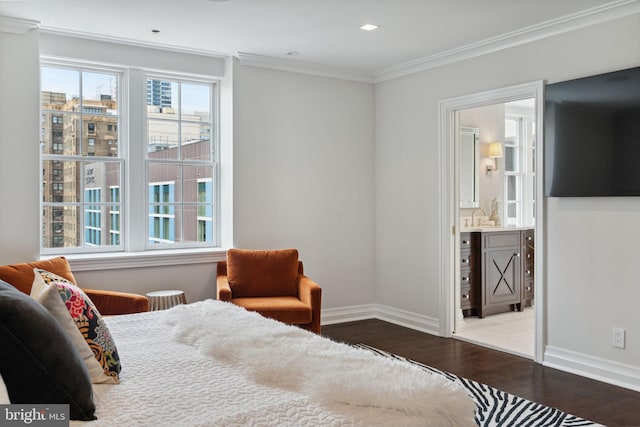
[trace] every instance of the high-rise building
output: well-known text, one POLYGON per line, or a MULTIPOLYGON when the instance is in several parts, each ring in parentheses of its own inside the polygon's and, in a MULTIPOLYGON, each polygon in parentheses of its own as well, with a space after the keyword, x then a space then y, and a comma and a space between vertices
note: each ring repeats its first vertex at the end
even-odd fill
POLYGON ((172 83, 167 81, 155 80, 147 79, 147 105, 150 105, 162 107, 172 107, 172 83))
MULTIPOLYGON (((99 100, 84 100, 81 105, 79 98, 75 97, 68 99, 64 93, 42 91, 41 140, 41 149, 43 154, 66 155, 81 155, 85 157, 118 157, 118 141, 117 116, 108 113, 117 110, 117 102, 109 95, 102 95, 99 100)), ((80 213, 76 208, 62 205, 77 203, 82 200, 81 190, 85 188, 85 199, 95 193, 86 193, 86 189, 93 190, 99 183, 94 186, 93 182, 99 179, 98 170, 106 177, 117 175, 115 181, 119 181, 119 165, 112 162, 84 162, 84 171, 81 162, 54 159, 43 162, 42 174, 42 191, 43 201, 51 204, 44 209, 42 236, 44 247, 49 248, 78 246, 80 239, 80 213), (81 186, 80 179, 84 179, 85 183, 81 186)), ((86 233, 90 239, 86 243, 101 244, 111 236, 106 232, 103 238, 98 239, 99 233, 86 233)), ((97 215, 85 215, 85 228, 108 228, 103 224, 94 224, 89 220, 97 215)), ((94 212, 90 209, 85 214, 94 212)))

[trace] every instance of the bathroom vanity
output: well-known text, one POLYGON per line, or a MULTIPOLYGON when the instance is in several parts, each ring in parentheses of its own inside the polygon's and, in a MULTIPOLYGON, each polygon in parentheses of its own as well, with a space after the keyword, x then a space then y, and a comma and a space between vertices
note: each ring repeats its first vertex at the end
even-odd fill
POLYGON ((534 293, 534 230, 530 227, 479 227, 463 229, 460 235, 460 295, 462 312, 465 316, 476 315, 482 318, 487 315, 508 311, 521 311, 527 305, 532 304, 534 293))

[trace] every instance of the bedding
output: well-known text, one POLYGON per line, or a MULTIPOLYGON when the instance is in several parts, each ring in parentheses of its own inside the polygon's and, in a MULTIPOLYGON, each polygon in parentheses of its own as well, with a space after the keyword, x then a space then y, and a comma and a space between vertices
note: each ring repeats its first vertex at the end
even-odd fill
POLYGON ((419 369, 405 362, 382 358, 365 350, 334 342, 307 331, 272 320, 228 303, 210 300, 175 307, 169 310, 110 317, 105 319, 118 346, 122 368, 119 384, 93 384, 98 420, 89 422, 72 421, 71 426, 176 426, 447 426, 474 426, 475 404, 465 389, 455 383, 419 369))

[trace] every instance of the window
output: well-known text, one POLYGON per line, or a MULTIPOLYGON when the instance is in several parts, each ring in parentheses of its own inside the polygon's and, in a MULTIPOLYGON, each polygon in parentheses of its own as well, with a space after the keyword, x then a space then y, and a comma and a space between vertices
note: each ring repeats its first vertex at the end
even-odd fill
POLYGON ((504 185, 505 191, 504 198, 505 202, 503 213, 506 225, 533 225, 535 221, 535 142, 536 138, 535 131, 535 120, 529 109, 525 109, 514 105, 511 109, 508 103, 505 120, 505 164, 504 185))
POLYGON ((518 118, 507 118, 505 121, 505 151, 504 155, 505 163, 505 170, 504 174, 505 184, 505 211, 506 225, 518 225, 522 224, 522 201, 520 198, 522 194, 522 144, 523 138, 522 119, 518 118))
POLYGON ((149 244, 170 243, 175 243, 175 182, 168 182, 166 183, 154 183, 149 185, 149 203, 150 207, 149 218, 149 244))
POLYGON ((41 252, 45 254, 68 253, 95 253, 108 251, 135 252, 153 249, 174 249, 200 247, 214 247, 219 245, 217 160, 218 148, 216 111, 218 85, 214 80, 170 77, 155 75, 140 80, 124 78, 127 69, 87 66, 73 63, 55 64, 43 63, 41 70, 41 108, 42 218, 41 252), (139 85, 146 82, 146 98, 130 100, 127 94, 145 92, 139 85), (128 134, 141 136, 131 141, 123 141, 118 129, 125 129, 128 134), (129 99, 128 106, 118 105, 121 99, 129 99), (136 174, 143 179, 124 179, 136 174), (135 225, 126 228, 130 220, 135 225))
POLYGON ((213 235, 213 216, 211 198, 213 193, 212 186, 212 181, 208 179, 198 181, 198 191, 197 236, 197 241, 202 242, 207 242, 213 235))
POLYGON ((46 129, 40 142, 43 175, 42 204, 42 251, 51 253, 62 247, 65 251, 94 251, 98 248, 121 249, 120 243, 113 245, 111 241, 103 238, 103 220, 107 207, 121 202, 110 200, 109 192, 104 190, 112 186, 119 186, 125 161, 116 148, 115 156, 107 156, 112 150, 96 138, 108 124, 115 126, 120 120, 117 103, 121 76, 118 72, 91 69, 48 66, 42 66, 41 71, 41 111, 46 123, 52 123, 52 129, 46 129), (84 128, 86 132, 76 131, 84 128))
POLYGON ((100 246, 102 243, 101 239, 102 221, 101 208, 99 204, 101 201, 101 188, 89 188, 85 190, 85 200, 87 204, 85 204, 85 220, 84 224, 85 228, 85 242, 91 246, 100 246))
POLYGON ((212 100, 214 88, 211 84, 170 80, 148 77, 147 82, 147 175, 149 194, 149 214, 148 241, 150 245, 186 245, 211 244, 217 241, 213 230, 215 153, 211 135, 212 125, 212 100))
POLYGON ((110 217, 109 227, 110 241, 112 246, 120 246, 120 230, 121 226, 120 207, 120 188, 117 186, 112 186, 110 189, 111 199, 114 204, 110 205, 110 209, 109 213, 110 217))

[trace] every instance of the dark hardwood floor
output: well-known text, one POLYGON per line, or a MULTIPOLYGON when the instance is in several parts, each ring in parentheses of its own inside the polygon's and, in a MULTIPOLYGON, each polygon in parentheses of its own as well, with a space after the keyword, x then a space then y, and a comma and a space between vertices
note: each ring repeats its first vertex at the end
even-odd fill
POLYGON ((493 350, 459 340, 442 338, 374 319, 322 326, 323 335, 337 341, 353 344, 361 343, 405 357, 500 389, 515 395, 609 426, 640 426, 640 393, 539 365, 528 359, 493 350))

